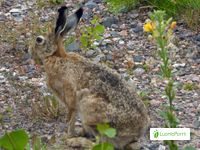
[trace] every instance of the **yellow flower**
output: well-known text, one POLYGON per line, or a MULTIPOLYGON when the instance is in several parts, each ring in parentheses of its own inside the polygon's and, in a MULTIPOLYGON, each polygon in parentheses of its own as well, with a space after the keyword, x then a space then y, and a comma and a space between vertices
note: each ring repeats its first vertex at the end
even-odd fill
POLYGON ((147 22, 144 26, 143 28, 145 32, 153 32, 154 28, 155 28, 152 22, 147 22))
POLYGON ((170 26, 171 29, 175 29, 177 24, 176 21, 173 21, 170 26))

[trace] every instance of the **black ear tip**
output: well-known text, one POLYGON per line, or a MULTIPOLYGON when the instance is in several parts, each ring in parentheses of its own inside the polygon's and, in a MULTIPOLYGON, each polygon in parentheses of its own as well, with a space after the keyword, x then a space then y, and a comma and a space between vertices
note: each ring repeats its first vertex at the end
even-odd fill
POLYGON ((61 6, 58 10, 58 12, 61 12, 67 10, 69 8, 66 6, 61 6))
POLYGON ((80 19, 82 17, 84 9, 81 7, 76 11, 77 18, 78 17, 80 19))

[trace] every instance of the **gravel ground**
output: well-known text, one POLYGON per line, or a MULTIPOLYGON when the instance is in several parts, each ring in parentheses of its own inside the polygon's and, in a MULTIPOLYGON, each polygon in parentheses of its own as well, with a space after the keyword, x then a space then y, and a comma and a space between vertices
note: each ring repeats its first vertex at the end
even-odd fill
MULTIPOLYGON (((40 21, 47 22, 53 18, 51 16, 55 14, 56 7, 49 7, 45 9, 38 9, 34 1, 25 2, 25 0, 8 0, 1 3, 0 18, 1 31, 0 56, 0 133, 0 137, 7 130, 11 130, 19 128, 24 128, 32 135, 40 135, 45 143, 53 143, 53 141, 60 141, 65 135, 67 125, 65 117, 66 113, 65 109, 61 106, 56 106, 52 109, 48 110, 48 105, 45 101, 45 98, 52 98, 45 83, 45 77, 43 69, 35 66, 28 52, 29 47, 27 40, 33 38, 33 33, 29 26, 35 26, 31 17, 31 13, 40 14, 40 21), (14 41, 10 38, 10 34, 15 34, 14 41), (25 30, 19 30, 21 25, 24 25, 25 30), (16 15, 11 18, 11 12, 16 15)), ((163 110, 163 104, 167 103, 163 93, 165 83, 159 75, 159 66, 160 62, 156 52, 156 47, 147 39, 147 35, 143 31, 143 23, 148 17, 148 10, 141 8, 129 12, 116 15, 110 14, 104 4, 99 0, 94 0, 86 3, 86 7, 81 25, 87 24, 93 14, 98 14, 102 19, 102 24, 106 27, 106 31, 100 45, 97 49, 84 52, 80 51, 79 42, 74 42, 67 47, 68 50, 77 52, 96 62, 103 63, 116 70, 129 82, 135 86, 139 93, 141 92, 145 95, 143 98, 148 108, 151 119, 151 127, 163 127, 163 120, 159 115, 159 111, 163 110), (132 62, 132 68, 127 68, 128 62, 132 62)), ((186 127, 191 128, 192 135, 190 141, 182 141, 178 142, 181 148, 185 145, 191 145, 200 150, 200 55, 200 34, 187 28, 181 21, 178 21, 178 25, 175 31, 175 44, 171 46, 172 50, 170 54, 177 91, 176 98, 174 105, 176 108, 176 113, 180 121, 180 127, 186 127)), ((141 139, 142 149, 149 150, 162 150, 167 149, 162 142, 158 142, 150 141, 148 135, 141 139)), ((74 1, 66 2, 73 7, 75 6, 74 1)), ((80 122, 77 118, 77 126, 80 126, 80 122)))

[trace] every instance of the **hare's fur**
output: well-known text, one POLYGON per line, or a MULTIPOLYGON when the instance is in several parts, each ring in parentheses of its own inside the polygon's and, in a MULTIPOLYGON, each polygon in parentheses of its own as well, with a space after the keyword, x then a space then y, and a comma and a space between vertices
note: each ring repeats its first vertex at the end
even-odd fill
POLYGON ((75 120, 77 113, 79 114, 85 131, 95 135, 97 134, 96 125, 100 123, 108 123, 112 127, 117 129, 117 137, 113 139, 101 139, 103 140, 107 140, 113 143, 116 148, 124 149, 125 146, 132 142, 137 141, 147 128, 149 121, 149 119, 146 108, 134 89, 127 84, 125 80, 121 78, 119 74, 105 66, 100 64, 96 64, 75 53, 66 53, 62 42, 63 38, 59 38, 58 42, 52 41, 54 34, 52 33, 45 38, 46 43, 42 45, 35 44, 32 52, 34 57, 39 57, 42 61, 46 72, 48 85, 63 104, 64 103, 68 111, 68 136, 74 136, 75 120))

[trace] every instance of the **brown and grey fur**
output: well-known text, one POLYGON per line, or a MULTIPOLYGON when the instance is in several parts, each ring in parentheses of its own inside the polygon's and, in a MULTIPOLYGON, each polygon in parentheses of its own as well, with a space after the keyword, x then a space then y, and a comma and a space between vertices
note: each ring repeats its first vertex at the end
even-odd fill
POLYGON ((63 43, 63 39, 61 36, 58 43, 54 41, 54 33, 51 33, 45 37, 45 42, 41 45, 36 43, 32 51, 33 58, 40 58, 44 66, 47 77, 47 82, 49 86, 62 103, 64 103, 68 111, 68 135, 73 136, 75 127, 75 120, 77 113, 79 114, 85 131, 95 135, 97 134, 96 129, 96 125, 100 123, 108 123, 112 127, 116 128, 117 132, 116 138, 112 139, 101 139, 103 140, 107 140, 113 143, 116 148, 122 149, 129 144, 138 140, 141 135, 145 132, 149 123, 149 119, 147 111, 144 104, 138 96, 135 90, 128 85, 125 80, 120 77, 115 71, 103 65, 94 63, 75 53, 67 53, 64 48, 63 43))

